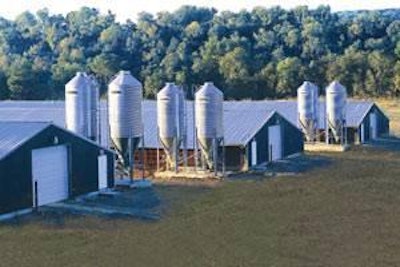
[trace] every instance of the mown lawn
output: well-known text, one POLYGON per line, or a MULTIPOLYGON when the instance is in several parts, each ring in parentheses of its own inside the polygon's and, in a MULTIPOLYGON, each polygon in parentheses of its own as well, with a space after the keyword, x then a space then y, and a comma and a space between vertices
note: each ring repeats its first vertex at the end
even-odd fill
POLYGON ((144 222, 126 219, 104 219, 93 217, 72 217, 57 223, 50 223, 43 219, 16 224, 0 226, 0 266, 7 266, 399 266, 400 260, 400 153, 368 148, 358 148, 347 153, 327 155, 334 159, 330 165, 299 176, 283 177, 262 180, 228 181, 213 189, 157 187, 160 197, 169 201, 169 208, 160 222, 144 222))
MULTIPOLYGON (((0 266, 295 266, 400 266, 400 153, 365 147, 360 147, 342 154, 324 154, 332 159, 331 164, 298 176, 225 182, 220 186, 214 186, 206 190, 200 187, 180 186, 172 187, 158 186, 154 188, 166 204, 167 208, 162 220, 154 223, 128 219, 108 219, 93 217, 69 217, 58 219, 41 217, 26 221, 0 226, 0 266)), ((393 133, 400 136, 400 103, 396 100, 378 100, 379 104, 391 118, 391 128, 393 133)))

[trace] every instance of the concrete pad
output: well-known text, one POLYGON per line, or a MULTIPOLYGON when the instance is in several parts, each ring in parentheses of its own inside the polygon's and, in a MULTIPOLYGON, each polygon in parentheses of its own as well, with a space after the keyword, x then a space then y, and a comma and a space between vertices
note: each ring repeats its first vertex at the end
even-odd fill
POLYGON ((25 209, 12 212, 6 214, 0 215, 0 222, 3 221, 9 220, 19 216, 25 215, 31 213, 33 209, 31 208, 27 209, 25 209))
POLYGON ((142 179, 138 180, 134 180, 132 184, 131 183, 130 188, 148 188, 152 186, 152 182, 149 180, 145 179, 142 179))
POLYGON ((132 180, 128 178, 124 178, 122 179, 115 179, 115 185, 116 187, 133 188, 147 188, 152 186, 152 184, 150 180, 148 179, 136 179, 132 180))
POLYGON ((216 177, 214 172, 204 171, 199 171, 201 170, 196 171, 192 170, 184 170, 177 172, 169 171, 155 172, 154 174, 154 178, 157 179, 164 179, 168 180, 173 179, 221 179, 222 177, 222 173, 218 173, 216 177))
POLYGON ((350 147, 349 145, 327 144, 325 143, 305 143, 304 145, 304 149, 305 151, 316 152, 343 152, 347 151, 350 147))
POLYGON ((115 186, 127 186, 129 187, 132 182, 132 180, 128 178, 116 178, 114 182, 115 184, 115 186))
POLYGON ((113 197, 121 193, 119 192, 109 188, 106 189, 102 190, 101 189, 98 193, 99 196, 104 196, 113 197))

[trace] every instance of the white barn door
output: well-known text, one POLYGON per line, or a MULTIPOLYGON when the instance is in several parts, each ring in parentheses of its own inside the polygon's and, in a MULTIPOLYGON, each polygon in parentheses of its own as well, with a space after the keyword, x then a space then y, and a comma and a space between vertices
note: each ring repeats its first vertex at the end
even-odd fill
POLYGON ((281 133, 281 129, 280 125, 275 125, 277 126, 270 126, 268 129, 268 137, 269 157, 270 161, 278 160, 282 158, 282 144, 281 133))
POLYGON ((365 143, 365 127, 364 123, 362 123, 360 129, 360 142, 361 144, 365 143))
POLYGON ((376 139, 378 136, 378 128, 377 115, 375 113, 371 113, 369 117, 370 119, 370 139, 376 139))
POLYGON ((108 187, 107 178, 107 171, 108 173, 107 166, 107 155, 101 155, 99 156, 98 157, 98 189, 100 190, 104 189, 108 187))
POLYGON ((257 143, 254 139, 251 143, 251 166, 253 166, 257 165, 257 143))
POLYGON ((68 151, 66 146, 56 146, 32 150, 32 162, 33 196, 33 207, 40 206, 60 201, 67 199, 69 195, 69 189, 68 160, 68 151))

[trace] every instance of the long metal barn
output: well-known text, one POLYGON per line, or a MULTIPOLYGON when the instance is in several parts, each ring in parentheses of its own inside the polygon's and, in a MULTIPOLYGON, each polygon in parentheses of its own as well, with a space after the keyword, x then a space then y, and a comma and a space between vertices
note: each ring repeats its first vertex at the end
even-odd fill
MULTIPOLYGON (((346 110, 346 124, 349 143, 364 143, 376 138, 389 134, 389 126, 390 122, 388 117, 373 101, 364 101, 348 100, 346 110)), ((53 122, 57 125, 65 127, 65 109, 63 101, 0 101, 0 121, 42 121, 53 122)), ((298 122, 297 101, 291 100, 283 100, 271 101, 268 100, 264 101, 224 101, 224 111, 230 111, 251 110, 254 116, 258 111, 275 110, 291 123, 299 127, 298 122)), ((156 102, 151 100, 145 100, 143 103, 145 135, 145 147, 152 148, 158 147, 157 145, 151 146, 157 143, 156 102)), ((101 102, 101 143, 104 146, 108 146, 109 136, 106 125, 107 125, 106 102, 101 102)), ((325 115, 325 102, 320 100, 319 109, 319 132, 324 131, 326 122, 325 115)), ((192 102, 188 101, 187 107, 189 117, 192 107, 192 102)), ((188 124, 188 132, 193 127, 188 124)), ((193 123, 188 116, 188 123, 193 123)), ((189 139, 192 134, 188 133, 189 139)))
MULTIPOLYGON (((226 158, 225 164, 228 170, 244 170, 256 165, 283 158, 303 151, 303 138, 300 129, 292 122, 278 112, 267 107, 260 109, 258 105, 254 106, 250 104, 243 106, 238 106, 238 102, 224 102, 224 123, 226 158)), ((65 126, 64 101, 2 101, 0 105, 0 120, 27 121, 47 121, 63 127, 65 126)), ((159 149, 160 157, 164 157, 157 134, 157 108, 156 101, 147 100, 143 102, 144 142, 146 170, 151 172, 157 169, 157 149, 159 149)), ((186 106, 187 136, 188 164, 193 166, 194 143, 193 118, 193 103, 188 101, 186 106)), ((109 147, 109 136, 107 124, 107 112, 106 103, 102 101, 100 129, 100 145, 109 147)))
MULTIPOLYGON (((348 100, 345 110, 347 141, 350 143, 362 144, 372 140, 389 134, 390 128, 390 121, 387 115, 380 109, 378 105, 371 101, 353 100, 348 100)), ((266 108, 277 111, 285 117, 290 122, 300 127, 298 120, 298 105, 297 101, 287 100, 278 100, 276 101, 237 101, 229 103, 233 109, 239 110, 250 106, 255 110, 262 110, 266 108)), ((318 128, 321 138, 324 138, 324 132, 326 128, 326 105, 325 101, 319 101, 318 124, 318 128)))
MULTIPOLYGON (((225 144, 226 150, 226 166, 231 169, 246 169, 254 165, 303 151, 303 139, 299 130, 297 108, 297 101, 224 101, 225 144), (268 146, 268 142, 276 144, 276 140, 269 139, 266 127, 280 122, 287 126, 282 127, 280 138, 281 140, 280 152, 275 155, 268 146), (272 111, 276 111, 275 116, 272 111)), ((361 101, 349 100, 346 107, 346 115, 347 139, 349 143, 364 143, 389 133, 389 119, 377 105, 370 101, 361 101)), ((10 120, 15 121, 44 121, 51 122, 65 128, 65 106, 63 101, 1 101, 0 106, 0 121, 10 120)), ((157 149, 160 149, 160 157, 164 157, 157 135, 157 101, 145 100, 142 105, 144 117, 144 142, 146 165, 146 170, 155 170, 157 163, 157 149)), ((194 147, 193 120, 193 102, 188 101, 186 105, 187 111, 187 144, 189 164, 195 165, 190 159, 194 147)), ((105 147, 109 147, 109 134, 107 125, 107 103, 101 102, 100 144, 105 147)), ((320 100, 319 109, 319 133, 325 132, 325 102, 320 100)))

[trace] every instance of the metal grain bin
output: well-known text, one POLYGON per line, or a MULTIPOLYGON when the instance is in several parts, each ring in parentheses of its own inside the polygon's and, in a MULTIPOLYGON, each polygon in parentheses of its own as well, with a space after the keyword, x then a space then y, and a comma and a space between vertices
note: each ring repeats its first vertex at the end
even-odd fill
POLYGON ((298 114, 299 123, 302 130, 305 135, 307 141, 314 141, 316 134, 318 118, 318 109, 317 111, 318 103, 318 88, 313 84, 307 81, 305 81, 297 90, 298 114))
POLYGON ((217 88, 216 88, 212 82, 206 82, 195 95, 195 121, 197 136, 201 149, 209 168, 213 169, 213 143, 215 144, 219 138, 223 138, 223 93, 217 88))
POLYGON ((100 143, 99 136, 99 130, 100 124, 99 126, 100 116, 100 98, 99 85, 96 79, 92 76, 88 76, 87 78, 90 85, 90 118, 89 137, 91 140, 96 141, 100 143))
POLYGON ((185 101, 183 91, 174 84, 172 83, 167 83, 165 87, 157 94, 157 118, 159 137, 167 156, 167 166, 170 168, 175 168, 179 148, 183 139, 186 135, 185 110, 185 101))
POLYGON ((110 83, 108 87, 108 105, 109 117, 110 137, 117 151, 123 160, 126 167, 132 159, 134 152, 138 145, 143 134, 142 109, 142 95, 143 93, 142 84, 131 75, 129 71, 120 71, 110 83))
POLYGON ((90 103, 90 86, 89 82, 85 73, 81 72, 77 72, 75 76, 65 85, 65 104, 66 128, 71 131, 82 136, 89 137, 90 131, 91 116, 90 103))
POLYGON ((346 88, 336 81, 334 81, 326 88, 326 112, 327 124, 333 135, 336 141, 340 140, 343 133, 343 129, 345 121, 345 111, 346 107, 347 95, 346 88))

